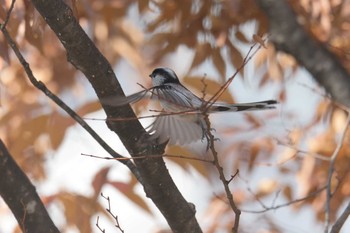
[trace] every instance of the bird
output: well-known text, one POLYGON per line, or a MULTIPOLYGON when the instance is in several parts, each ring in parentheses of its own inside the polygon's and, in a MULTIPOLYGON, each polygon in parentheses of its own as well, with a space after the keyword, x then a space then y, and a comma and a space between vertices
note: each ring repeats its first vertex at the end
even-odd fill
POLYGON ((209 130, 204 115, 207 114, 222 112, 234 112, 273 109, 278 102, 275 100, 268 100, 256 102, 231 104, 227 103, 209 102, 197 96, 183 85, 176 74, 172 69, 164 67, 155 68, 149 76, 152 81, 152 87, 125 97, 113 96, 105 97, 102 101, 103 104, 114 106, 120 106, 134 103, 145 98, 150 98, 159 101, 162 108, 161 112, 155 119, 153 123, 146 127, 147 132, 160 143, 166 142, 171 145, 182 145, 201 140, 208 140, 207 149, 209 146, 209 130))

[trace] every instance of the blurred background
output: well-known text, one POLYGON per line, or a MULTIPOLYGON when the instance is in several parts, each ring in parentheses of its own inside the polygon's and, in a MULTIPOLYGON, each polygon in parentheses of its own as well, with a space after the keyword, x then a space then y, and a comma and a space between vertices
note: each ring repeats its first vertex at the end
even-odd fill
MULTIPOLYGON (((220 139, 216 145, 227 178, 239 171, 230 184, 231 191, 242 212, 240 226, 241 232, 265 233, 292 232, 322 232, 324 226, 326 195, 324 188, 327 184, 329 160, 338 143, 346 122, 347 112, 332 104, 324 91, 302 67, 291 56, 277 51, 268 40, 267 27, 269 22, 253 0, 208 1, 194 0, 136 0, 132 1, 118 0, 82 1, 67 1, 82 27, 112 65, 125 93, 130 94, 142 89, 138 83, 150 88, 151 82, 148 76, 154 68, 163 66, 172 68, 187 87, 201 97, 204 92, 206 100, 215 94, 230 77, 235 77, 219 101, 234 103, 275 99, 280 102, 275 110, 240 113, 223 113, 210 116, 215 136, 220 139)), ((112 213, 118 216, 120 226, 126 232, 161 232, 168 229, 167 223, 151 201, 146 198, 143 189, 125 166, 116 161, 103 159, 109 155, 78 125, 56 105, 30 84, 23 69, 0 34, 0 135, 12 155, 34 184, 54 221, 62 232, 102 232, 95 225, 99 215, 99 226, 107 232, 121 232, 115 226, 115 221, 104 209, 109 207, 107 200, 100 195, 109 196, 112 213), (82 154, 94 155, 102 158, 92 158, 82 154)), ((129 155, 116 135, 105 126, 105 115, 93 90, 86 78, 67 61, 65 51, 55 35, 29 1, 17 1, 7 27, 37 77, 81 116, 120 154, 129 155)), ((172 176, 186 200, 195 204, 198 220, 204 232, 230 232, 234 219, 217 172, 211 164, 204 161, 179 158, 167 158, 166 162, 172 176)), ((350 2, 337 0, 289 1, 299 20, 315 40, 326 44, 345 66, 349 67, 348 48, 350 2)), ((348 168, 350 143, 348 132, 336 161, 332 184, 335 191, 331 201, 331 220, 335 220, 344 208, 350 192, 348 168)), ((199 142, 183 147, 167 147, 167 154, 210 159, 205 143, 199 142)), ((0 199, 0 233, 21 232, 15 220, 5 203, 0 199)), ((152 115, 153 104, 147 100, 132 105, 138 116, 152 115)), ((0 17, 3 21, 11 0, 2 0, 0 17)), ((343 227, 343 232, 350 232, 350 223, 343 227)), ((154 119, 141 120, 146 127, 154 119)))

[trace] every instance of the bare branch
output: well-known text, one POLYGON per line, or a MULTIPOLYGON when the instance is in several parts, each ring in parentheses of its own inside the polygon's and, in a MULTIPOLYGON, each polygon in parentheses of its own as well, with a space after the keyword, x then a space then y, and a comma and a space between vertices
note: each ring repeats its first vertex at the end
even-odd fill
POLYGON ((325 227, 324 232, 327 233, 329 232, 330 218, 330 203, 332 196, 332 189, 331 191, 332 185, 332 178, 335 168, 335 162, 339 154, 339 152, 343 144, 350 122, 350 113, 348 113, 348 117, 345 123, 345 126, 340 136, 340 138, 336 148, 335 149, 331 157, 328 173, 327 185, 326 194, 327 192, 326 199, 325 218, 325 227))
POLYGON ((345 222, 348 218, 350 214, 350 201, 348 204, 341 215, 340 216, 336 221, 331 229, 330 233, 336 233, 340 232, 341 229, 345 222))
POLYGON ((0 29, 1 31, 4 27, 5 29, 9 21, 11 13, 12 13, 15 3, 15 0, 12 0, 11 3, 9 10, 8 9, 4 22, 0 25, 0 29))
MULTIPOLYGON (((68 5, 61 0, 32 0, 33 5, 56 35, 67 52, 68 61, 81 71, 89 81, 100 99, 109 96, 117 94, 123 96, 124 94, 111 65, 98 49, 94 43, 84 31, 75 17, 68 5)), ((142 180, 143 187, 147 197, 151 198, 154 203, 166 219, 169 225, 174 232, 202 232, 195 216, 195 210, 191 204, 184 198, 174 183, 162 158, 148 158, 140 160, 135 160, 135 164, 142 180)), ((134 120, 127 123, 121 122, 107 122, 108 127, 118 135, 125 147, 132 156, 161 154, 164 152, 165 144, 160 144, 149 136, 138 120, 134 120)), ((131 117, 135 115, 129 104, 121 107, 116 107, 103 105, 107 117, 131 117)), ((132 163, 129 159, 125 161, 132 163)))
POLYGON ((275 210, 280 208, 292 205, 306 200, 314 197, 323 191, 328 187, 326 186, 325 186, 311 193, 304 197, 293 200, 292 201, 277 205, 273 205, 270 207, 266 206, 263 202, 258 199, 258 201, 261 205, 263 209, 261 210, 241 210, 242 212, 249 213, 257 214, 267 212, 271 210, 275 210))
POLYGON ((45 233, 50 232, 55 233, 59 233, 59 231, 49 216, 45 207, 37 193, 34 186, 16 163, 8 151, 4 144, 0 139, 0 195, 9 207, 17 220, 18 224, 23 232, 28 232, 45 233), (15 187, 21 187, 19 188, 13 188, 15 187))
MULTIPOLYGON (((40 90, 60 107, 79 124, 101 145, 101 147, 105 149, 112 157, 117 158, 125 158, 116 152, 96 133, 78 114, 67 105, 58 97, 47 88, 44 83, 36 79, 29 65, 19 50, 16 44, 6 29, 3 26, 2 31, 6 39, 22 65, 28 77, 31 82, 36 88, 40 90)), ((134 164, 129 160, 121 160, 121 162, 129 168, 142 184, 142 180, 134 164)))
POLYGON ((222 183, 224 187, 225 193, 228 200, 231 208, 232 210, 235 214, 235 218, 234 225, 232 229, 232 233, 238 233, 240 216, 241 212, 239 208, 237 206, 233 199, 233 196, 230 190, 229 185, 229 184, 232 180, 237 174, 237 173, 228 180, 225 178, 225 174, 224 173, 223 168, 220 164, 219 157, 214 145, 215 141, 215 138, 211 132, 211 125, 209 119, 209 115, 205 112, 203 112, 204 119, 206 123, 207 131, 208 141, 208 145, 212 153, 214 158, 212 162, 216 168, 219 173, 219 176, 222 183))
POLYGON ((96 224, 95 224, 98 229, 103 233, 105 233, 105 229, 102 229, 100 225, 99 224, 99 216, 97 216, 96 224))
POLYGON ((344 105, 350 108, 350 81, 348 72, 334 54, 330 52, 326 45, 315 40, 303 27, 299 22, 297 16, 293 11, 287 0, 256 0, 257 3, 266 14, 268 18, 270 39, 278 50, 291 54, 296 60, 310 72, 314 79, 320 83, 332 97, 335 101, 344 105))
POLYGON ((116 223, 115 226, 118 227, 116 228, 120 230, 120 232, 124 233, 124 231, 121 227, 119 223, 118 216, 113 214, 111 210, 111 205, 109 196, 104 196, 102 192, 101 195, 103 198, 107 200, 108 204, 108 208, 106 208, 106 211, 110 214, 108 215, 112 216, 116 223))
POLYGON ((254 43, 250 48, 248 52, 244 58, 242 63, 236 70, 232 75, 222 86, 217 92, 216 94, 211 97, 208 101, 206 108, 210 108, 211 105, 215 103, 218 99, 224 92, 229 86, 237 75, 246 65, 254 56, 261 48, 262 47, 261 43, 255 50, 253 50, 257 45, 259 43, 254 43))

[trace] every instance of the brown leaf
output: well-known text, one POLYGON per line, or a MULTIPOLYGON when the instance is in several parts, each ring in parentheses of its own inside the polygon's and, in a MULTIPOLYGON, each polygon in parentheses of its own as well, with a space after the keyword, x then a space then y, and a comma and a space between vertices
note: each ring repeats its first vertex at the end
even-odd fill
POLYGON ((106 184, 108 180, 107 181, 107 176, 111 167, 109 166, 103 168, 99 171, 98 171, 93 179, 92 184, 93 189, 94 187, 94 196, 97 197, 98 197, 104 184, 106 184))
MULTIPOLYGON (((203 81, 202 82, 203 77, 197 76, 186 76, 183 80, 187 85, 192 87, 192 88, 196 89, 197 92, 203 92, 204 88, 203 81)), ((214 95, 222 88, 222 84, 214 80, 210 79, 205 79, 204 82, 206 85, 205 94, 208 95, 207 98, 210 97, 214 95)), ((226 89, 223 93, 219 98, 218 100, 230 103, 233 103, 234 101, 233 97, 230 92, 226 89)))
POLYGON ((259 83, 259 87, 263 87, 266 83, 267 85, 267 83, 270 79, 269 73, 268 72, 264 72, 264 74, 263 74, 261 79, 259 83))
POLYGON ((129 181, 129 183, 117 182, 111 181, 107 182, 114 187, 122 193, 126 197, 132 202, 138 206, 142 209, 151 214, 151 212, 148 206, 144 200, 139 195, 134 192, 135 181, 135 178, 129 181))
POLYGON ((286 186, 284 187, 282 192, 284 196, 287 200, 289 202, 293 200, 292 192, 292 188, 290 186, 286 186))
MULTIPOLYGON (((188 170, 189 165, 190 166, 192 167, 198 172, 205 177, 208 173, 208 171, 202 162, 181 158, 168 157, 166 158, 174 162, 184 169, 184 170, 188 170)), ((196 155, 195 155, 185 148, 177 146, 168 146, 166 152, 166 154, 171 155, 177 155, 187 157, 196 157, 196 155)))
POLYGON ((256 34, 253 35, 253 40, 261 45, 262 47, 267 48, 265 44, 265 40, 263 38, 256 34))
POLYGON ((222 56, 219 48, 216 48, 212 50, 212 52, 211 56, 214 65, 216 69, 219 73, 221 77, 219 78, 224 81, 226 78, 226 64, 222 56))
POLYGON ((247 43, 249 43, 250 42, 243 33, 239 30, 238 29, 235 33, 235 37, 242 42, 247 43))
POLYGON ((251 127, 253 128, 257 128, 261 126, 261 123, 258 118, 257 119, 254 115, 250 114, 245 114, 245 119, 254 126, 251 127))
POLYGON ((278 100, 281 102, 285 102, 286 100, 287 95, 286 94, 286 90, 284 89, 282 89, 279 94, 278 100))
POLYGON ((260 181, 258 185, 258 189, 256 195, 256 196, 260 198, 270 194, 276 190, 278 186, 278 184, 277 180, 273 179, 264 179, 260 181))
POLYGON ((82 106, 76 111, 79 114, 77 115, 83 116, 90 113, 97 111, 101 109, 101 105, 99 101, 95 100, 97 101, 94 101, 87 103, 82 106))
POLYGON ((208 43, 198 43, 195 49, 195 55, 192 61, 191 68, 192 69, 198 66, 204 62, 204 61, 210 57, 211 50, 211 45, 208 43))
POLYGON ((123 193, 123 194, 127 193, 132 189, 129 187, 134 185, 130 185, 130 183, 121 182, 117 181, 109 181, 108 184, 109 184, 115 188, 119 191, 123 193))
POLYGON ((64 138, 67 128, 75 123, 70 117, 61 115, 61 113, 55 112, 53 112, 50 117, 50 119, 48 125, 48 129, 47 131, 49 135, 52 148, 53 149, 57 149, 61 144, 64 138), (61 127, 57 127, 58 124, 61 127))
MULTIPOLYGON (((231 62, 236 69, 240 68, 243 64, 244 63, 244 59, 241 54, 239 50, 230 42, 230 43, 226 44, 228 45, 229 53, 229 57, 231 62)), ((240 69, 240 73, 242 76, 243 78, 244 74, 244 69, 240 69)))
POLYGON ((63 192, 63 193, 58 194, 58 198, 62 203, 64 207, 64 211, 68 227, 69 226, 74 226, 78 228, 80 233, 88 233, 92 232, 91 226, 90 222, 92 217, 96 214, 97 211, 101 211, 102 207, 93 199, 85 196, 77 195, 72 194, 63 192))
POLYGON ((43 51, 43 33, 45 25, 46 25, 44 21, 37 11, 35 10, 34 9, 32 4, 25 4, 25 37, 28 42, 36 48, 42 53, 43 51))
MULTIPOLYGON (((8 65, 10 63, 9 54, 9 50, 8 43, 4 41, 4 40, 1 36, 0 38, 0 56, 4 62, 5 61, 8 65)), ((0 59, 0 68, 2 68, 4 64, 3 63, 0 59)))
POLYGON ((138 0, 138 9, 140 13, 141 11, 141 13, 145 11, 146 10, 148 10, 149 0, 138 0))

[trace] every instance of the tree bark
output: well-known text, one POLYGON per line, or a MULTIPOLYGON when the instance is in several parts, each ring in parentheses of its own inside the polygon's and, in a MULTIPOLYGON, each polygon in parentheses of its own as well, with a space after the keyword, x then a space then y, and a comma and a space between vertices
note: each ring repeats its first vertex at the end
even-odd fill
POLYGON ((264 12, 265 12, 269 22, 269 27, 270 39, 278 50, 285 52, 293 56, 300 64, 306 68, 317 82, 324 87, 326 91, 330 94, 335 101, 347 107, 350 107, 350 78, 348 73, 333 53, 330 52, 325 45, 317 41, 309 34, 305 30, 302 25, 298 24, 297 17, 286 0, 255 0, 264 12))
POLYGON ((2 141, 0 139, 0 195, 9 207, 17 220, 22 231, 26 233, 59 233, 59 231, 52 221, 46 210, 46 209, 36 192, 35 188, 27 177, 13 159, 2 141))
MULTIPOLYGON (((68 61, 72 63, 75 67, 84 73, 86 77, 90 82, 99 98, 114 95, 124 95, 111 66, 106 59, 99 51, 80 26, 69 7, 62 0, 32 0, 32 3, 56 35, 66 49, 68 61)), ((168 171, 162 158, 135 159, 136 165, 142 178, 142 183, 147 196, 153 201, 166 219, 169 225, 174 232, 202 232, 195 217, 195 210, 192 205, 185 200, 174 183, 168 171)), ((164 151, 164 145, 158 145, 155 141, 151 141, 138 120, 124 122, 108 122, 109 128, 116 132, 127 149, 132 156, 147 155, 161 155, 164 151)), ((109 118, 129 118, 136 117, 130 106, 116 107, 103 106, 106 113, 109 118)))

